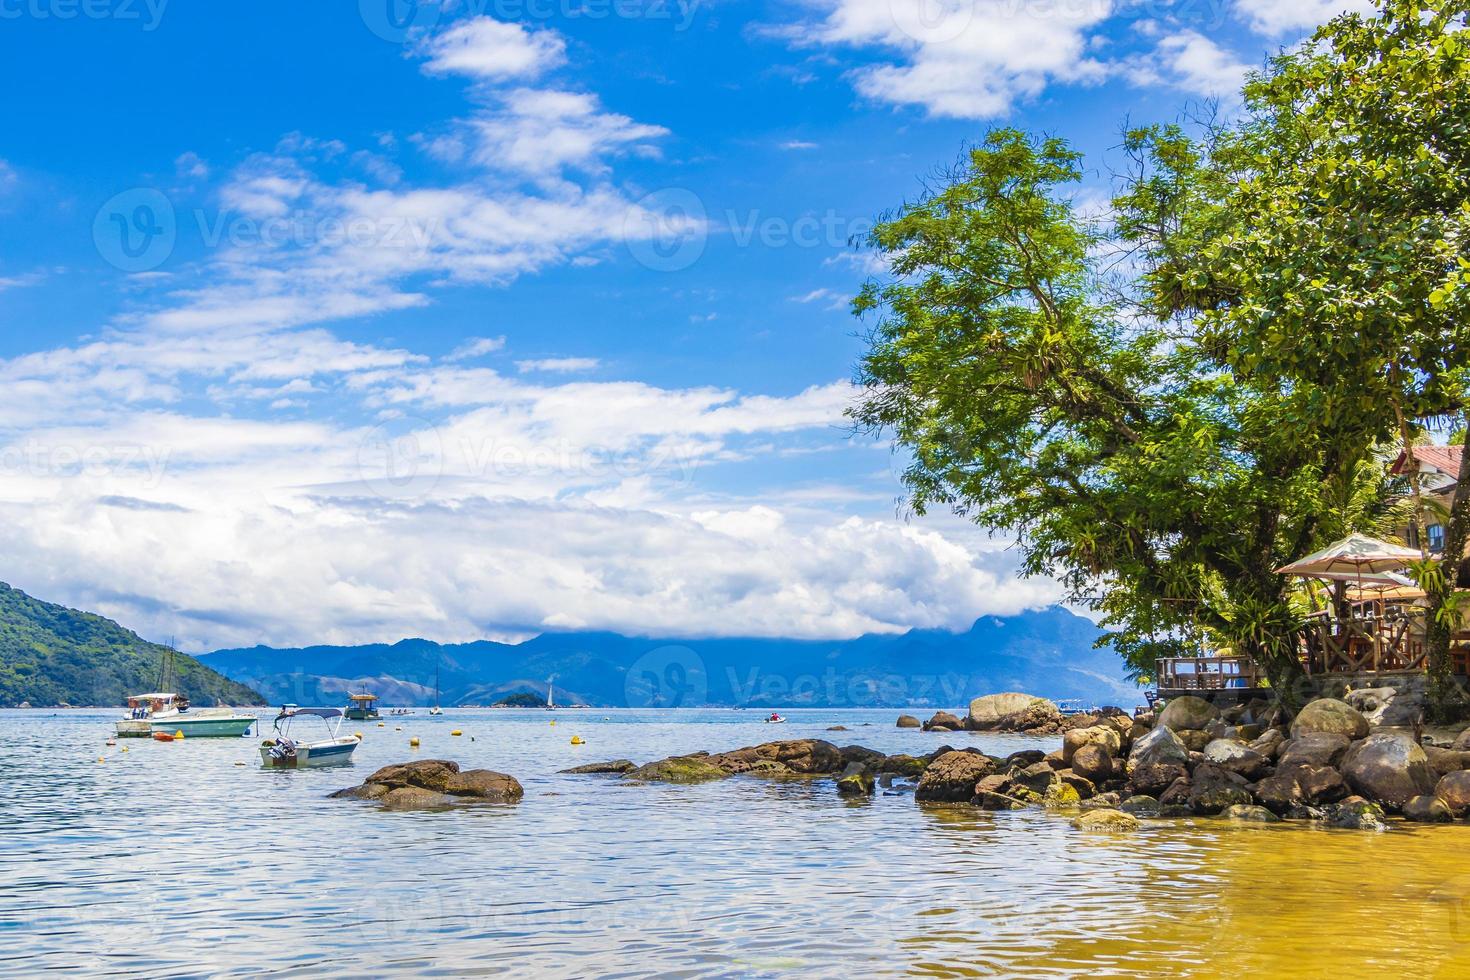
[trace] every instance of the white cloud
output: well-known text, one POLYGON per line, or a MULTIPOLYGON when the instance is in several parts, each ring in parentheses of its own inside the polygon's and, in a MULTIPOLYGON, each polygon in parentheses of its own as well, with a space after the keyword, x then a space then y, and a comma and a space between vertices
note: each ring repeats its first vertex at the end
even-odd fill
POLYGON ((1237 101, 1247 73, 1251 68, 1210 39, 1192 30, 1183 30, 1163 36, 1151 56, 1133 62, 1129 73, 1136 84, 1166 84, 1198 95, 1217 98, 1229 103, 1237 101))
POLYGON ((1253 29, 1264 35, 1275 37, 1294 32, 1315 28, 1343 12, 1371 13, 1375 7, 1371 0, 1237 0, 1236 8, 1248 21, 1253 29))
POLYGON ((799 140, 788 140, 779 144, 781 149, 790 151, 816 149, 820 145, 814 142, 799 140))
POLYGON ((210 169, 207 163, 196 153, 190 151, 182 154, 175 159, 175 166, 176 172, 179 176, 191 179, 203 179, 209 177, 210 169))
POLYGON ((664 127, 637 122, 624 115, 600 111, 597 98, 590 94, 540 89, 518 89, 505 94, 500 108, 485 111, 466 121, 470 157, 486 168, 508 167, 531 174, 555 173, 568 166, 602 171, 600 160, 610 154, 630 149, 648 156, 652 151, 649 141, 669 134, 664 127))
POLYGON ((1088 31, 1112 13, 1110 0, 1087 3, 1058 4, 1045 0, 1020 0, 1016 4, 951 0, 819 0, 824 16, 785 32, 792 44, 854 49, 878 49, 894 60, 855 67, 850 74, 860 94, 883 103, 922 106, 932 116, 975 119, 1005 116, 1017 101, 1038 96, 1048 83, 1100 81, 1106 70, 1088 54, 1088 31))
POLYGON ((506 341, 504 336, 492 338, 476 337, 469 338, 443 359, 452 362, 477 358, 489 353, 499 351, 505 347, 506 341))
POLYGON ((575 357, 556 358, 519 360, 515 362, 518 371, 522 373, 542 372, 547 373, 575 373, 595 370, 601 365, 597 358, 575 357))
POLYGON ((533 78, 565 62, 565 41, 554 30, 529 30, 520 25, 481 16, 463 21, 427 41, 418 53, 425 58, 424 70, 437 74, 459 74, 482 80, 500 81, 519 78, 533 78))

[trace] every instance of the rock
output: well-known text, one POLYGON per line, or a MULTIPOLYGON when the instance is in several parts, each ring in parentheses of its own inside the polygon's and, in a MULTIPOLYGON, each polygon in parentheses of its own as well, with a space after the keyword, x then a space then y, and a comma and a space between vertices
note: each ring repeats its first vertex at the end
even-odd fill
POLYGON ((904 754, 896 754, 885 758, 875 766, 876 772, 884 774, 893 774, 916 779, 921 776, 929 761, 904 754))
POLYGON ((1073 771, 1093 783, 1105 782, 1111 778, 1113 767, 1113 757, 1106 744, 1088 743, 1079 748, 1071 758, 1071 767, 1073 771))
POLYGON ((1291 808, 1284 814, 1284 819, 1291 820, 1323 820, 1327 816, 1321 808, 1304 805, 1299 805, 1291 808))
POLYGON ((869 796, 874 792, 874 780, 872 775, 858 763, 850 767, 853 771, 845 773, 837 780, 836 788, 839 795, 848 796, 869 796))
POLYGON ((1188 798, 1189 805, 1196 814, 1211 815, 1219 813, 1233 805, 1240 804, 1252 804, 1254 800, 1246 787, 1246 779, 1213 763, 1204 763, 1196 767, 1191 776, 1191 787, 1188 798))
POLYGON ((1318 767, 1306 766, 1298 766, 1294 772, 1306 802, 1312 804, 1330 803, 1341 800, 1348 795, 1349 791, 1347 784, 1338 770, 1327 766, 1318 767))
POLYGON ((1263 736, 1264 732, 1263 726, 1259 724, 1244 724, 1235 726, 1234 730, 1234 734, 1236 738, 1248 744, 1263 736))
POLYGON ((1046 790, 1060 781, 1055 770, 1043 762, 1010 773, 1011 780, 1014 786, 1023 787, 1035 794, 1044 794, 1046 790))
POLYGON ((1451 745, 1451 749, 1458 751, 1470 751, 1470 728, 1465 728, 1455 739, 1451 745))
POLYGON ((1058 780, 1072 787, 1077 793, 1080 799, 1087 799, 1096 794, 1096 786, 1092 781, 1070 769, 1056 771, 1058 780))
POLYGON ((564 774, 618 774, 625 773, 635 768, 634 762, 624 759, 603 762, 591 763, 560 771, 564 774))
POLYGON ((525 794, 522 786, 513 776, 485 769, 460 770, 451 776, 443 791, 450 796, 475 798, 480 800, 498 802, 518 802, 525 794))
POLYGON ((1302 765, 1319 766, 1338 766, 1351 744, 1347 737, 1337 733, 1308 733, 1283 742, 1277 760, 1279 766, 1286 767, 1302 765))
POLYGON ((962 730, 964 725, 960 718, 950 712, 938 711, 923 725, 923 730, 928 731, 951 732, 962 730))
POLYGON ((342 789, 329 794, 329 798, 348 798, 370 800, 377 800, 393 790, 387 784, 365 783, 358 786, 342 789))
POLYGON ((1426 756, 1421 747, 1406 735, 1385 732, 1373 735, 1352 747, 1344 757, 1341 768, 1343 776, 1352 789, 1372 801, 1399 808, 1415 796, 1432 793, 1435 783, 1426 756))
POLYGON ((1222 718, 1218 718, 1204 727, 1204 731, 1212 740, 1227 739, 1241 741, 1236 726, 1232 723, 1227 722, 1222 718))
POLYGON ((1278 729, 1267 729, 1256 738, 1250 741, 1247 746, 1269 759, 1276 758, 1281 746, 1285 740, 1283 733, 1278 729))
POLYGON ((397 810, 440 809, 453 806, 456 800, 452 797, 420 786, 408 785, 391 789, 381 797, 382 804, 385 808, 397 810))
POLYGON ((1203 751, 1206 760, 1219 765, 1248 779, 1257 779, 1269 768, 1269 762, 1265 757, 1251 749, 1241 742, 1227 739, 1216 739, 1207 744, 1203 751))
POLYGON ((1304 706, 1292 722, 1291 731, 1294 738, 1309 733, 1322 733, 1342 735, 1350 740, 1360 739, 1368 735, 1370 726, 1366 718, 1350 705, 1343 701, 1323 697, 1304 706))
POLYGON ((1161 806, 1157 815, 1160 818, 1167 818, 1171 819, 1186 818, 1194 816, 1192 809, 1186 804, 1165 804, 1161 802, 1161 806))
POLYGON ((1066 732, 1063 739, 1062 756, 1065 763, 1071 765, 1076 752, 1085 746, 1094 745, 1102 747, 1110 760, 1122 750, 1122 736, 1111 726, 1098 725, 1066 732))
POLYGON ((1139 767, 1160 764, 1176 764, 1183 765, 1188 762, 1188 750, 1171 729, 1161 725, 1156 727, 1142 737, 1135 741, 1128 759, 1128 772, 1132 775, 1139 767))
POLYGON ((1177 732, 1184 730, 1204 730, 1211 721, 1219 717, 1219 711, 1214 705, 1197 697, 1185 695, 1170 700, 1158 717, 1157 726, 1167 727, 1177 732))
POLYGON ((921 728, 921 723, 919 719, 913 716, 907 714, 898 716, 896 727, 901 728, 921 728))
POLYGON ((924 771, 915 794, 917 800, 935 802, 961 802, 970 800, 975 794, 975 788, 980 779, 991 774, 994 767, 990 759, 982 754, 958 751, 950 751, 934 759, 924 771))
POLYGON ((1081 803, 1081 798, 1077 790, 1067 783, 1060 780, 1047 788, 1043 795, 1043 805, 1050 809, 1074 807, 1081 803))
POLYGON ((1403 816, 1410 821, 1432 823, 1449 823, 1455 818, 1446 803, 1433 795, 1420 795, 1412 798, 1402 807, 1403 816))
POLYGON ((1330 826, 1348 829, 1377 830, 1387 829, 1387 822, 1383 810, 1377 804, 1362 800, 1342 802, 1327 815, 1327 822, 1330 826))
POLYGON ((393 788, 413 786, 440 791, 447 785, 450 777, 459 771, 458 763, 446 760, 428 759, 384 766, 368 776, 363 782, 383 785, 393 788))
POLYGON ((988 730, 998 728, 1002 719, 1015 715, 1030 707, 1033 702, 1043 700, 1027 694, 1011 692, 982 696, 971 701, 967 717, 967 725, 973 730, 988 730))
POLYGON ((1003 760, 1002 767, 1006 769, 1017 768, 1024 768, 1039 762, 1046 761, 1049 756, 1038 750, 1020 750, 1009 755, 1003 760))
POLYGON ((1193 811, 1189 803, 1189 799, 1193 791, 1191 780, 1187 776, 1177 779, 1159 795, 1160 806, 1184 806, 1192 815, 1193 811))
POLYGON ((1305 802, 1305 797, 1297 780, 1295 770, 1281 770, 1273 775, 1260 780, 1253 788, 1253 794, 1260 803, 1274 812, 1284 814, 1305 802))
POLYGON ((696 783, 722 779, 731 775, 730 771, 712 763, 705 758, 696 756, 668 758, 645 764, 626 773, 627 778, 640 781, 682 783, 696 783))
POLYGON ((1454 817, 1461 817, 1470 811, 1470 771, 1456 771, 1445 774, 1437 783, 1434 790, 1434 795, 1444 802, 1454 817))
POLYGON ((1183 729, 1174 733, 1190 752, 1202 752, 1212 739, 1209 734, 1201 730, 1183 729))
POLYGON ((1162 793, 1178 779, 1187 779, 1187 771, 1184 765, 1179 763, 1156 763, 1135 768, 1129 777, 1128 785, 1136 795, 1156 796, 1162 793))
POLYGON ((1120 810, 1138 817, 1153 817, 1158 816, 1160 809, 1160 802, 1155 798, 1148 795, 1133 795, 1119 805, 1120 810))
POLYGON ((871 771, 876 771, 876 767, 884 761, 886 757, 883 753, 857 745, 842 746, 839 750, 842 759, 845 763, 844 770, 854 762, 871 771))
POLYGON ((1138 819, 1132 815, 1116 809, 1095 809, 1086 812, 1073 820, 1073 825, 1081 830, 1096 832, 1130 832, 1138 830, 1140 826, 1138 819))
POLYGON ((840 725, 829 726, 829 727, 824 730, 829 731, 847 731, 849 730, 846 726, 840 725))
POLYGON ((1059 770, 1067 768, 1067 763, 1063 757, 1062 750, 1059 749, 1047 754, 1042 758, 1054 769, 1059 770))
POLYGON ((1281 818, 1270 810, 1262 806, 1245 804, 1235 804, 1222 811, 1221 816, 1232 821, 1252 823, 1271 823, 1280 822, 1281 818))
POLYGON ((1470 752, 1453 750, 1426 744, 1421 746, 1426 754, 1430 766, 1438 778, 1453 772, 1470 769, 1470 752))
POLYGON ((785 772, 804 775, 823 775, 840 773, 848 763, 838 746, 826 741, 817 739, 798 739, 766 743, 709 756, 709 763, 733 774, 753 774, 785 772), (773 767, 771 763, 779 764, 779 768, 773 767))
POLYGON ((1422 722, 1427 705, 1424 689, 1408 689, 1401 691, 1391 687, 1356 689, 1344 696, 1344 700, 1365 717, 1372 730, 1387 727, 1409 727, 1422 722))

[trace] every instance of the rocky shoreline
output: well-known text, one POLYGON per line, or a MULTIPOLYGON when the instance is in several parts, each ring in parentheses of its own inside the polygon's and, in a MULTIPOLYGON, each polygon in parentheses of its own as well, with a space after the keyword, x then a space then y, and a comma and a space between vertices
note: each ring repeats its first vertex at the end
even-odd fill
POLYGON ((1140 818, 1207 817, 1261 824, 1292 820, 1353 829, 1383 829, 1394 815, 1411 821, 1448 822, 1470 814, 1470 730, 1447 748, 1398 730, 1372 730, 1368 717, 1344 701, 1319 698, 1291 717, 1280 706, 1260 700, 1222 710, 1194 696, 1174 699, 1162 711, 1131 716, 1116 707, 1066 717, 1049 701, 1015 693, 976 698, 965 718, 939 711, 926 722, 902 715, 897 726, 932 731, 983 731, 1062 735, 1061 745, 1050 752, 1025 748, 1003 758, 946 744, 924 754, 885 754, 857 745, 840 746, 817 738, 776 741, 720 753, 696 752, 638 765, 628 759, 580 766, 565 773, 614 775, 630 782, 703 783, 741 775, 779 778, 830 777, 842 796, 912 792, 919 802, 969 805, 992 811, 1037 807, 1068 814, 1080 828, 1122 832, 1138 828, 1140 818))

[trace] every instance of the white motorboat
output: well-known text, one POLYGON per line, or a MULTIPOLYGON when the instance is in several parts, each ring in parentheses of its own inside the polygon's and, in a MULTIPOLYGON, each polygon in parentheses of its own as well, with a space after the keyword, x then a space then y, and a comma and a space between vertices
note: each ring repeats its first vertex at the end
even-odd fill
POLYGON ((349 762, 359 742, 357 737, 339 735, 345 712, 337 708, 292 708, 283 708, 272 724, 276 736, 261 743, 260 752, 263 766, 269 768, 300 768, 326 766, 349 762), (320 720, 325 728, 325 737, 310 741, 291 737, 292 722, 301 717, 314 717, 320 720))
POLYGON ((116 722, 115 729, 118 738, 149 738, 153 732, 149 721, 155 716, 176 716, 179 712, 180 703, 187 707, 187 701, 175 693, 167 692, 152 692, 128 696, 127 701, 128 715, 116 722))

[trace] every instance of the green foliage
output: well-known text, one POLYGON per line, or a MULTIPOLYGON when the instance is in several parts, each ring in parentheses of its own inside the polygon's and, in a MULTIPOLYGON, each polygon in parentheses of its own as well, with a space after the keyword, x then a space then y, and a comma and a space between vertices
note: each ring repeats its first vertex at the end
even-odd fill
MULTIPOLYGON (((26 701, 37 707, 61 705, 122 705, 128 695, 155 689, 165 647, 145 641, 109 619, 40 601, 0 582, 0 705, 14 706, 26 701)), ((263 704, 262 698, 251 689, 229 680, 184 654, 175 654, 176 689, 198 705, 211 705, 217 701, 237 705, 263 704)))

